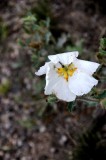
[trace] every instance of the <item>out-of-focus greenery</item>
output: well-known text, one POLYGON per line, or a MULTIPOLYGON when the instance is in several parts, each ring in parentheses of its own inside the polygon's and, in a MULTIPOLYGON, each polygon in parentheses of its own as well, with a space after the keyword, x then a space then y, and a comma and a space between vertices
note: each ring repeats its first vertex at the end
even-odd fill
POLYGON ((7 38, 8 33, 8 29, 6 25, 0 17, 0 42, 1 42, 7 38))
POLYGON ((10 80, 7 79, 3 81, 0 85, 0 95, 4 95, 8 94, 9 91, 11 87, 11 83, 10 80))
POLYGON ((49 29, 50 24, 50 20, 48 17, 46 20, 42 20, 38 21, 35 15, 33 15, 30 13, 25 17, 23 19, 23 28, 26 34, 27 34, 27 38, 22 40, 23 39, 19 40, 19 44, 23 46, 23 47, 27 47, 31 49, 32 51, 31 59, 35 67, 35 68, 40 66, 43 61, 44 63, 47 57, 48 53, 48 51, 47 53, 49 43, 52 43, 53 39, 51 38, 53 38, 49 29))
MULTIPOLYGON (((81 40, 77 43, 74 46, 71 42, 71 38, 69 34, 67 33, 61 33, 60 37, 55 37, 52 32, 51 29, 51 19, 48 17, 43 17, 43 19, 40 19, 38 15, 30 12, 24 17, 23 18, 23 25, 24 33, 26 34, 25 38, 22 37, 20 41, 19 39, 19 44, 23 46, 24 47, 26 47, 31 50, 31 59, 35 69, 36 70, 46 62, 47 60, 48 55, 53 54, 60 53, 68 51, 74 51, 76 50, 80 52, 80 54, 83 53, 83 40, 81 40)), ((98 105, 96 104, 100 102, 105 108, 103 101, 106 97, 105 95, 105 91, 102 92, 103 96, 101 99, 101 93, 96 88, 92 90, 90 94, 87 95, 87 99, 84 99, 84 101, 86 101, 89 106, 98 105), (95 97, 95 93, 97 94, 95 97)), ((97 57, 100 63, 105 64, 106 50, 106 38, 101 38, 100 43, 99 51, 97 55, 97 57)), ((49 103, 53 103, 53 99, 55 103, 56 100, 57 102, 56 98, 54 98, 48 97, 48 101, 49 103)), ((68 105, 68 110, 72 110, 73 108, 74 103, 68 105)), ((42 86, 42 82, 45 82, 42 80, 41 84, 38 85, 41 86, 42 86)), ((39 90, 42 91, 42 89, 39 90)))
POLYGON ((98 58, 100 62, 101 63, 106 66, 106 38, 101 38, 100 40, 100 44, 99 51, 97 55, 98 58))
POLYGON ((106 109, 106 98, 105 98, 101 100, 100 103, 102 107, 102 108, 106 109))
POLYGON ((105 160, 106 158, 106 142, 103 130, 102 130, 106 123, 106 110, 101 110, 98 115, 94 119, 90 127, 81 135, 79 139, 79 143, 75 149, 75 151, 73 153, 73 158, 70 160, 97 160, 101 159, 101 155, 103 157, 102 160, 105 160))
POLYGON ((50 22, 51 22, 49 17, 46 17, 46 19, 37 19, 38 16, 34 14, 28 13, 28 15, 22 19, 23 21, 23 27, 24 31, 27 35, 27 37, 26 39, 22 39, 18 41, 21 46, 30 48, 32 51, 31 59, 36 69, 37 66, 37 68, 46 61, 47 61, 47 57, 49 54, 53 54, 61 52, 69 51, 73 51, 78 50, 81 54, 83 50, 83 42, 82 40, 78 43, 76 45, 72 45, 71 43, 71 39, 69 35, 70 34, 63 33, 59 36, 61 37, 54 37, 50 29, 51 27, 50 22))
MULTIPOLYGON (((61 33, 60 37, 55 37, 52 32, 51 29, 51 19, 48 17, 43 18, 45 19, 40 19, 38 15, 30 12, 26 16, 22 18, 23 22, 23 30, 26 38, 22 37, 22 38, 18 40, 18 42, 21 46, 26 48, 30 50, 31 52, 31 60, 33 65, 36 71, 40 66, 44 65, 45 62, 48 61, 48 55, 53 54, 60 53, 68 51, 73 51, 78 50, 81 54, 83 51, 83 40, 79 41, 76 45, 73 45, 71 42, 71 38, 69 34, 65 33, 61 33)), ((35 88, 35 94, 40 94, 40 92, 44 87, 44 80, 40 80, 38 85, 36 89, 36 85, 32 87, 35 88)), ((48 103, 53 103, 53 99, 55 103, 56 100, 57 101, 56 97, 52 96, 53 97, 52 99, 51 96, 47 99, 48 103)))
MULTIPOLYGON (((31 51, 30 57, 34 68, 36 71, 41 66, 47 61, 48 61, 48 55, 49 55, 70 51, 79 51, 81 55, 84 51, 83 40, 82 38, 78 43, 74 44, 72 44, 72 40, 70 34, 68 33, 63 32, 56 37, 52 31, 52 25, 53 25, 51 12, 49 7, 47 8, 48 5, 44 5, 47 4, 42 2, 40 3, 39 1, 39 7, 26 15, 22 20, 23 20, 23 31, 25 35, 24 37, 23 37, 18 41, 21 46, 26 48, 31 51)), ((102 89, 96 87, 92 89, 92 91, 87 95, 85 95, 80 98, 80 97, 77 98, 75 102, 72 102, 67 105, 67 108, 69 112, 73 111, 77 104, 77 100, 82 100, 82 104, 86 104, 87 107, 97 107, 99 103, 101 108, 106 108, 106 91, 102 89)), ((38 77, 37 79, 38 79, 36 83, 32 88, 36 91, 32 94, 34 98, 40 102, 37 103, 39 103, 39 107, 37 111, 37 116, 41 118, 46 111, 47 107, 48 104, 52 106, 59 101, 57 99, 54 94, 47 97, 49 98, 44 97, 42 89, 44 89, 44 84, 45 82, 43 77, 43 79, 38 77), (39 101, 39 99, 43 99, 44 100, 42 104, 40 105, 41 100, 39 101), (39 98, 36 95, 40 94, 39 98)), ((99 51, 98 51, 97 55, 98 61, 102 64, 100 67, 102 71, 102 66, 106 65, 105 61, 106 53, 106 38, 102 38, 100 41, 99 51)), ((32 128, 35 124, 31 118, 31 120, 27 119, 29 120, 24 120, 19 122, 20 124, 26 128, 32 128)), ((97 72, 94 76, 100 81, 102 75, 98 73, 100 69, 99 68, 97 72)), ((16 97, 16 100, 21 100, 16 97)), ((89 136, 89 133, 86 135, 89 136)), ((84 145, 86 145, 85 143, 84 141, 84 145)), ((84 137, 83 140, 85 140, 84 137)))
POLYGON ((36 121, 35 121, 32 119, 28 119, 24 120, 19 120, 18 122, 22 127, 26 128, 31 129, 36 126, 36 121))
MULTIPOLYGON (((99 61, 102 65, 102 67, 103 65, 105 69, 106 63, 106 38, 105 37, 100 39, 100 44, 99 51, 97 55, 99 61)), ((100 103, 103 108, 106 108, 106 89, 105 88, 101 90, 100 90, 96 96, 97 99, 99 99, 100 103)), ((103 77, 106 81, 106 75, 104 70, 104 77, 103 77)), ((101 78, 102 80, 102 75, 101 78)))
POLYGON ((75 106, 75 102, 69 102, 67 106, 69 112, 72 112, 75 106))

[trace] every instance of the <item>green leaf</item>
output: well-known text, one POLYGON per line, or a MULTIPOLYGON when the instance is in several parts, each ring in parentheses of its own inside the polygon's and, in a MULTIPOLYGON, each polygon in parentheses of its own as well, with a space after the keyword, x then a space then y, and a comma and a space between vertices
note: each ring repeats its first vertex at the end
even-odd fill
POLYGON ((23 18, 22 19, 24 23, 28 24, 34 22, 38 21, 37 20, 35 16, 36 15, 34 15, 30 13, 29 15, 23 18))
POLYGON ((49 28, 50 24, 50 18, 48 17, 46 21, 46 27, 49 28))
POLYGON ((104 52, 100 53, 97 53, 97 57, 99 61, 99 63, 100 63, 105 66, 106 66, 106 54, 101 54, 104 52))
POLYGON ((104 90, 100 92, 95 98, 102 99, 106 98, 106 90, 104 90))
POLYGON ((57 100, 57 99, 55 95, 50 95, 52 96, 48 96, 47 101, 48 103, 52 104, 58 101, 57 100))
POLYGON ((25 43, 20 39, 17 40, 19 41, 17 41, 20 46, 25 47, 25 43))
POLYGON ((102 107, 102 108, 106 109, 106 98, 105 98, 103 99, 102 99, 100 103, 102 107))
POLYGON ((43 104, 43 107, 39 107, 39 110, 37 112, 38 117, 42 117, 44 114, 47 108, 47 107, 48 106, 43 104))
POLYGON ((75 106, 75 102, 69 102, 67 107, 69 112, 72 112, 75 106))
POLYGON ((101 38, 100 41, 99 54, 102 56, 106 56, 106 38, 101 38))
POLYGON ((102 49, 99 49, 99 54, 102 56, 106 56, 106 51, 102 49))
POLYGON ((47 32, 45 35, 46 44, 48 44, 50 40, 51 34, 51 32, 47 32))
POLYGON ((32 129, 36 124, 36 122, 32 119, 28 118, 30 119, 20 120, 17 122, 23 127, 27 128, 28 129, 32 129))
POLYGON ((23 62, 22 61, 19 61, 11 63, 12 70, 13 69, 17 69, 22 67, 23 66, 23 62))
POLYGON ((0 41, 5 40, 7 38, 8 34, 8 28, 5 23, 4 25, 4 22, 0 22, 0 41))
POLYGON ((101 38, 100 41, 100 48, 103 48, 101 49, 106 50, 106 38, 101 38))
POLYGON ((1 83, 0 86, 0 95, 4 95, 8 94, 9 91, 11 87, 11 83, 10 80, 7 79, 1 83))
POLYGON ((83 39, 82 39, 76 44, 71 46, 69 45, 66 46, 66 51, 77 51, 75 50, 79 51, 80 54, 82 54, 83 50, 83 39))

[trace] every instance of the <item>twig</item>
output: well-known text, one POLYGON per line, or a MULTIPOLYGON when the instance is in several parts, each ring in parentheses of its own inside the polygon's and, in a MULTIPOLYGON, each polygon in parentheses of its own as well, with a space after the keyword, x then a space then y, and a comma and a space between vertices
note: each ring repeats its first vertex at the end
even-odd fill
POLYGON ((88 98, 84 97, 86 98, 77 98, 77 100, 81 100, 86 102, 87 101, 91 101, 97 103, 99 103, 99 100, 97 99, 92 98, 88 98))

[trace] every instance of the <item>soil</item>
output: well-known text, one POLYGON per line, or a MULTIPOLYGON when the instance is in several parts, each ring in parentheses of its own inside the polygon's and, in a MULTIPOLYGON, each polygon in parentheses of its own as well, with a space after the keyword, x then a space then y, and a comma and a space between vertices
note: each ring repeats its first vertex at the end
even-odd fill
MULTIPOLYGON (((38 83, 38 79, 34 76, 35 69, 32 65, 30 58, 31 52, 30 50, 22 49, 18 44, 18 39, 22 32, 22 22, 21 18, 25 15, 27 11, 31 9, 37 2, 33 0, 12 0, 10 1, 7 0, 0 2, 0 21, 4 23, 7 27, 8 32, 6 38, 1 38, 0 53, 0 81, 1 83, 5 81, 9 82, 10 85, 8 93, 0 95, 0 159, 3 160, 58 160, 60 159, 65 160, 71 158, 73 149, 74 149, 78 142, 78 137, 90 124, 92 119, 96 112, 95 107, 87 108, 85 103, 82 108, 82 103, 79 101, 77 102, 79 107, 71 113, 67 110, 65 102, 60 102, 52 106, 47 104, 46 100, 42 100, 37 99, 36 83, 38 83), (42 117, 41 115, 42 110, 45 106, 45 110, 42 117)), ((72 0, 58 0, 54 1, 50 1, 52 8, 53 17, 56 24, 55 29, 52 29, 54 35, 58 30, 61 32, 67 32, 71 35, 73 43, 78 43, 82 38, 84 42, 84 53, 88 60, 97 61, 97 60, 94 54, 98 51, 100 37, 104 36, 106 28, 106 18, 104 6, 104 1, 100 1, 92 0, 88 1, 72 0)))

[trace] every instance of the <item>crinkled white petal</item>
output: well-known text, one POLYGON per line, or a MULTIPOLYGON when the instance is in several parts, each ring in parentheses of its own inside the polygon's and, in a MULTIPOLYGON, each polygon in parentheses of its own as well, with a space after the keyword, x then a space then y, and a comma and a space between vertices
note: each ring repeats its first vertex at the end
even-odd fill
POLYGON ((62 77, 57 74, 55 70, 51 67, 50 67, 46 75, 46 82, 45 93, 46 95, 55 94, 57 98, 58 98, 64 101, 71 102, 69 101, 74 101, 76 97, 76 95, 71 92, 68 86, 68 84, 66 80, 62 77))
POLYGON ((70 102, 75 100, 76 96, 75 94, 71 92, 68 86, 68 84, 65 79, 61 78, 55 85, 53 88, 53 92, 56 96, 57 97, 62 100, 65 101, 70 102))
POLYGON ((77 70, 72 77, 70 77, 68 82, 70 90, 75 94, 78 96, 80 96, 84 94, 87 94, 91 90, 93 86, 97 85, 98 81, 99 80, 97 80, 91 76, 78 70, 77 70))
POLYGON ((74 64, 77 68, 86 73, 91 75, 96 71, 100 64, 93 62, 82 60, 76 59, 74 62, 74 64))
POLYGON ((48 69, 46 75, 46 83, 45 90, 45 94, 48 95, 52 94, 52 89, 53 87, 57 82, 60 78, 58 74, 57 74, 54 66, 52 65, 54 64, 52 64, 48 66, 48 69))
POLYGON ((40 67, 40 69, 36 72, 34 73, 39 76, 40 76, 44 74, 46 74, 48 65, 50 64, 50 62, 46 62, 44 66, 40 67))
POLYGON ((70 64, 72 62, 76 59, 77 56, 78 58, 78 53, 79 55, 78 51, 74 51, 72 52, 68 52, 59 54, 53 55, 48 56, 48 57, 52 62, 56 64, 56 63, 60 62, 64 65, 70 64))

